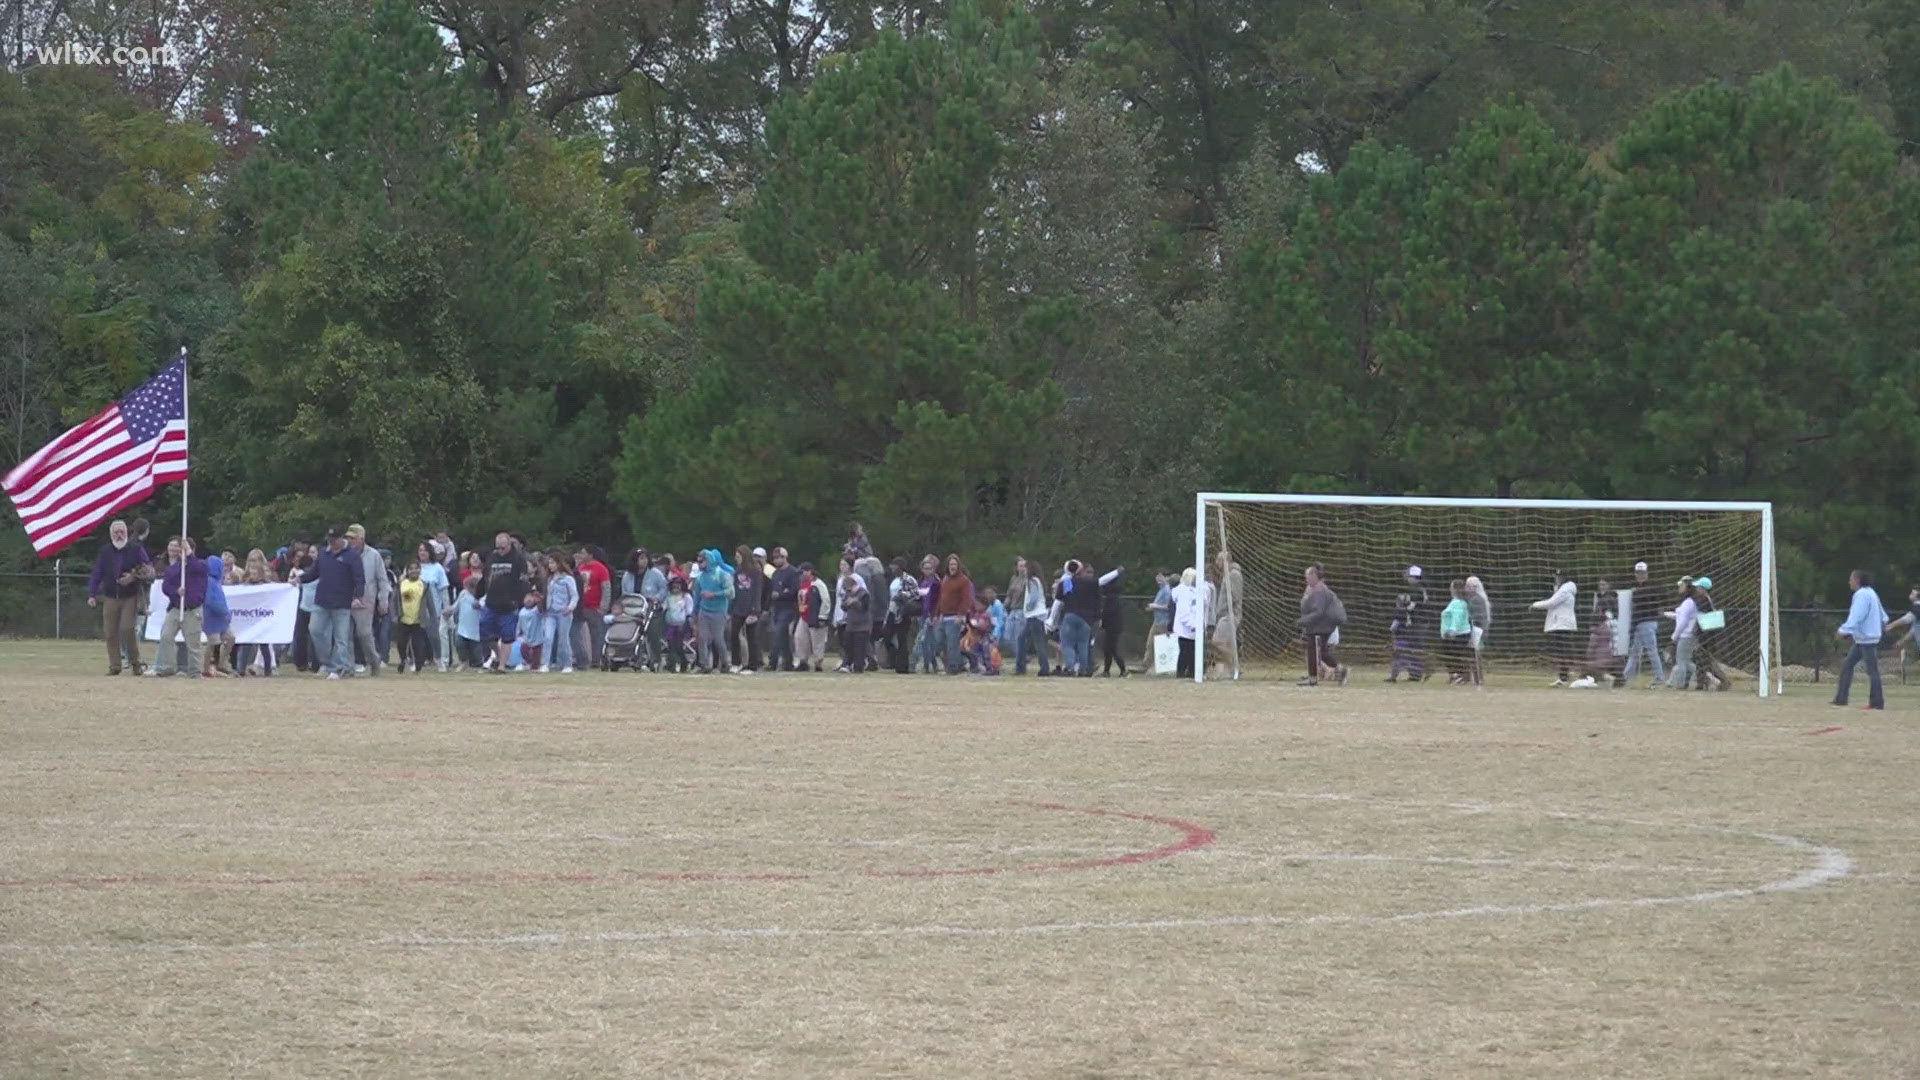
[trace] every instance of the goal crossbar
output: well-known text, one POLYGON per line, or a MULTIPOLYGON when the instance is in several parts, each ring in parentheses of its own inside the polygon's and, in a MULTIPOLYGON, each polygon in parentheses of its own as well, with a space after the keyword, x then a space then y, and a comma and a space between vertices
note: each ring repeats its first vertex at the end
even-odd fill
MULTIPOLYGON (((1758 696, 1764 698, 1784 690, 1784 675, 1772 667, 1774 623, 1778 610, 1773 508, 1771 501, 1599 500, 1502 498, 1470 498, 1283 493, 1197 492, 1195 501, 1194 544, 1195 566, 1204 577, 1207 571, 1207 507, 1211 504, 1255 504, 1327 506, 1584 511, 1670 511, 1700 513, 1752 513, 1761 516, 1759 576, 1759 660, 1756 680, 1758 696)), ((1207 635, 1204 631, 1195 638, 1193 680, 1197 683, 1205 681, 1207 635)), ((1238 655, 1234 655, 1234 678, 1238 678, 1238 655)))

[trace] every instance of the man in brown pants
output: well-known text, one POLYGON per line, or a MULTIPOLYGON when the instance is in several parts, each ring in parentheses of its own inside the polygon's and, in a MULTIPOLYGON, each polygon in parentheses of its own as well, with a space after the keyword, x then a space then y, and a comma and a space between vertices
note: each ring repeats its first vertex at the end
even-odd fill
POLYGON ((102 608, 109 676, 121 673, 123 651, 134 675, 142 674, 143 666, 140 658, 138 617, 141 595, 151 577, 150 559, 143 546, 130 541, 126 522, 116 519, 110 524, 108 544, 103 544, 95 560, 89 584, 88 604, 102 608))

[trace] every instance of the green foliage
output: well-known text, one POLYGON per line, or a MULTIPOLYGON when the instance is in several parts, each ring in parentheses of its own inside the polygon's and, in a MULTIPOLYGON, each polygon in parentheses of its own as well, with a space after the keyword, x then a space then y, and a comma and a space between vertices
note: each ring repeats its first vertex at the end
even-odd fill
POLYGON ((1020 436, 1057 409, 1058 395, 1033 357, 1002 346, 982 314, 983 274, 976 240, 996 199, 992 182, 1032 75, 1022 19, 996 25, 963 8, 945 36, 883 36, 851 63, 822 73, 805 95, 781 102, 768 118, 765 176, 741 218, 745 260, 713 267, 700 293, 700 372, 684 401, 655 410, 629 428, 618 488, 640 532, 656 527, 661 512, 693 541, 772 530, 802 549, 825 541, 853 515, 896 536, 945 541, 990 519, 1001 502, 1020 436))
MULTIPOLYGON (((1915 529, 1920 439, 1920 336, 1904 296, 1920 285, 1914 182, 1900 173, 1894 141, 1856 98, 1782 68, 1744 87, 1712 85, 1664 98, 1616 140, 1603 178, 1531 108, 1499 105, 1462 130, 1446 157, 1431 162, 1362 142, 1339 172, 1312 176, 1290 217, 1267 208, 1268 235, 1243 236, 1224 283, 1229 416, 1221 446, 1222 485, 1232 488, 1779 501, 1788 565, 1874 564, 1915 529)), ((1789 595, 1826 589, 1826 579, 1788 576, 1789 595)))
MULTIPOLYGON (((136 383, 184 343, 194 348, 196 526, 237 547, 356 518, 388 536, 435 527, 692 546, 747 537, 829 555, 857 516, 885 551, 961 548, 1002 573, 1011 555, 1183 566, 1191 491, 1212 488, 1777 500, 1789 595, 1827 588, 1812 569, 1910 551, 1920 497, 1920 182, 1920 0, 1484 3, 1479 0, 1026 0, 713 4, 710 0, 347 0, 318 4, 229 5, 203 34, 168 16, 140 32, 186 37, 191 80, 47 66, 0 75, 0 430, 7 464, 136 383)), ((130 25, 112 5, 50 6, 48 35, 110 42, 130 25)), ((169 519, 177 490, 144 509, 169 519)))

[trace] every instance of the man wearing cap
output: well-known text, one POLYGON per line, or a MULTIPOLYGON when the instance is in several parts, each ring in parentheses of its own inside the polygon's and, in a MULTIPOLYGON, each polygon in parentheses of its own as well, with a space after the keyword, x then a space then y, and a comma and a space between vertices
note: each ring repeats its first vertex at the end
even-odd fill
POLYGON ((1423 681, 1427 676, 1420 618, 1430 598, 1424 585, 1423 570, 1419 565, 1408 566, 1404 576, 1406 588, 1396 599, 1394 623, 1392 627, 1394 654, 1387 682, 1397 682, 1400 674, 1405 671, 1409 681, 1423 681))
POLYGON ((1631 629, 1626 663, 1622 675, 1622 685, 1630 685, 1637 672, 1641 655, 1648 656, 1654 677, 1648 689, 1657 688, 1665 682, 1666 672, 1659 646, 1659 622, 1661 607, 1650 580, 1649 565, 1641 560, 1633 566, 1634 581, 1630 591, 1631 629))
POLYGON ((1877 655, 1879 642, 1888 622, 1885 611, 1866 571, 1854 570, 1850 576, 1849 585, 1853 592, 1848 618, 1838 629, 1839 636, 1851 639, 1851 646, 1838 678, 1833 706, 1847 706, 1851 681, 1857 664, 1865 663, 1869 680, 1869 709, 1883 710, 1885 705, 1877 655))
POLYGON ((770 671, 794 671, 794 651, 793 632, 798 613, 801 572, 790 564, 785 547, 774 547, 770 562, 771 575, 768 580, 767 598, 771 625, 770 646, 766 664, 770 671))
POLYGON ((325 672, 328 679, 336 680, 353 673, 352 652, 354 632, 354 606, 363 584, 363 560, 349 549, 346 536, 329 530, 327 547, 315 555, 311 572, 314 578, 314 608, 309 616, 309 628, 318 669, 325 672))
POLYGON ((367 546, 365 526, 355 523, 349 525, 345 535, 352 553, 360 559, 362 574, 351 609, 354 639, 363 663, 355 668, 356 673, 362 670, 371 675, 378 675, 382 658, 374 632, 375 619, 384 616, 389 603, 388 584, 384 561, 378 551, 367 546))

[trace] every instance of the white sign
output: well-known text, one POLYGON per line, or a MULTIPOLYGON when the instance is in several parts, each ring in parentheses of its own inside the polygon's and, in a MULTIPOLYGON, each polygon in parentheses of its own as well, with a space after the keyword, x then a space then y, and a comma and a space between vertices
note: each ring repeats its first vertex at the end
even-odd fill
MULTIPOLYGON (((298 586, 287 584, 266 584, 262 585, 229 585, 223 587, 231 617, 231 631, 236 644, 288 644, 292 642, 299 608, 300 591, 298 586)), ((162 582, 156 579, 150 589, 150 609, 144 633, 146 640, 158 641, 165 619, 168 601, 162 590, 162 582)))

